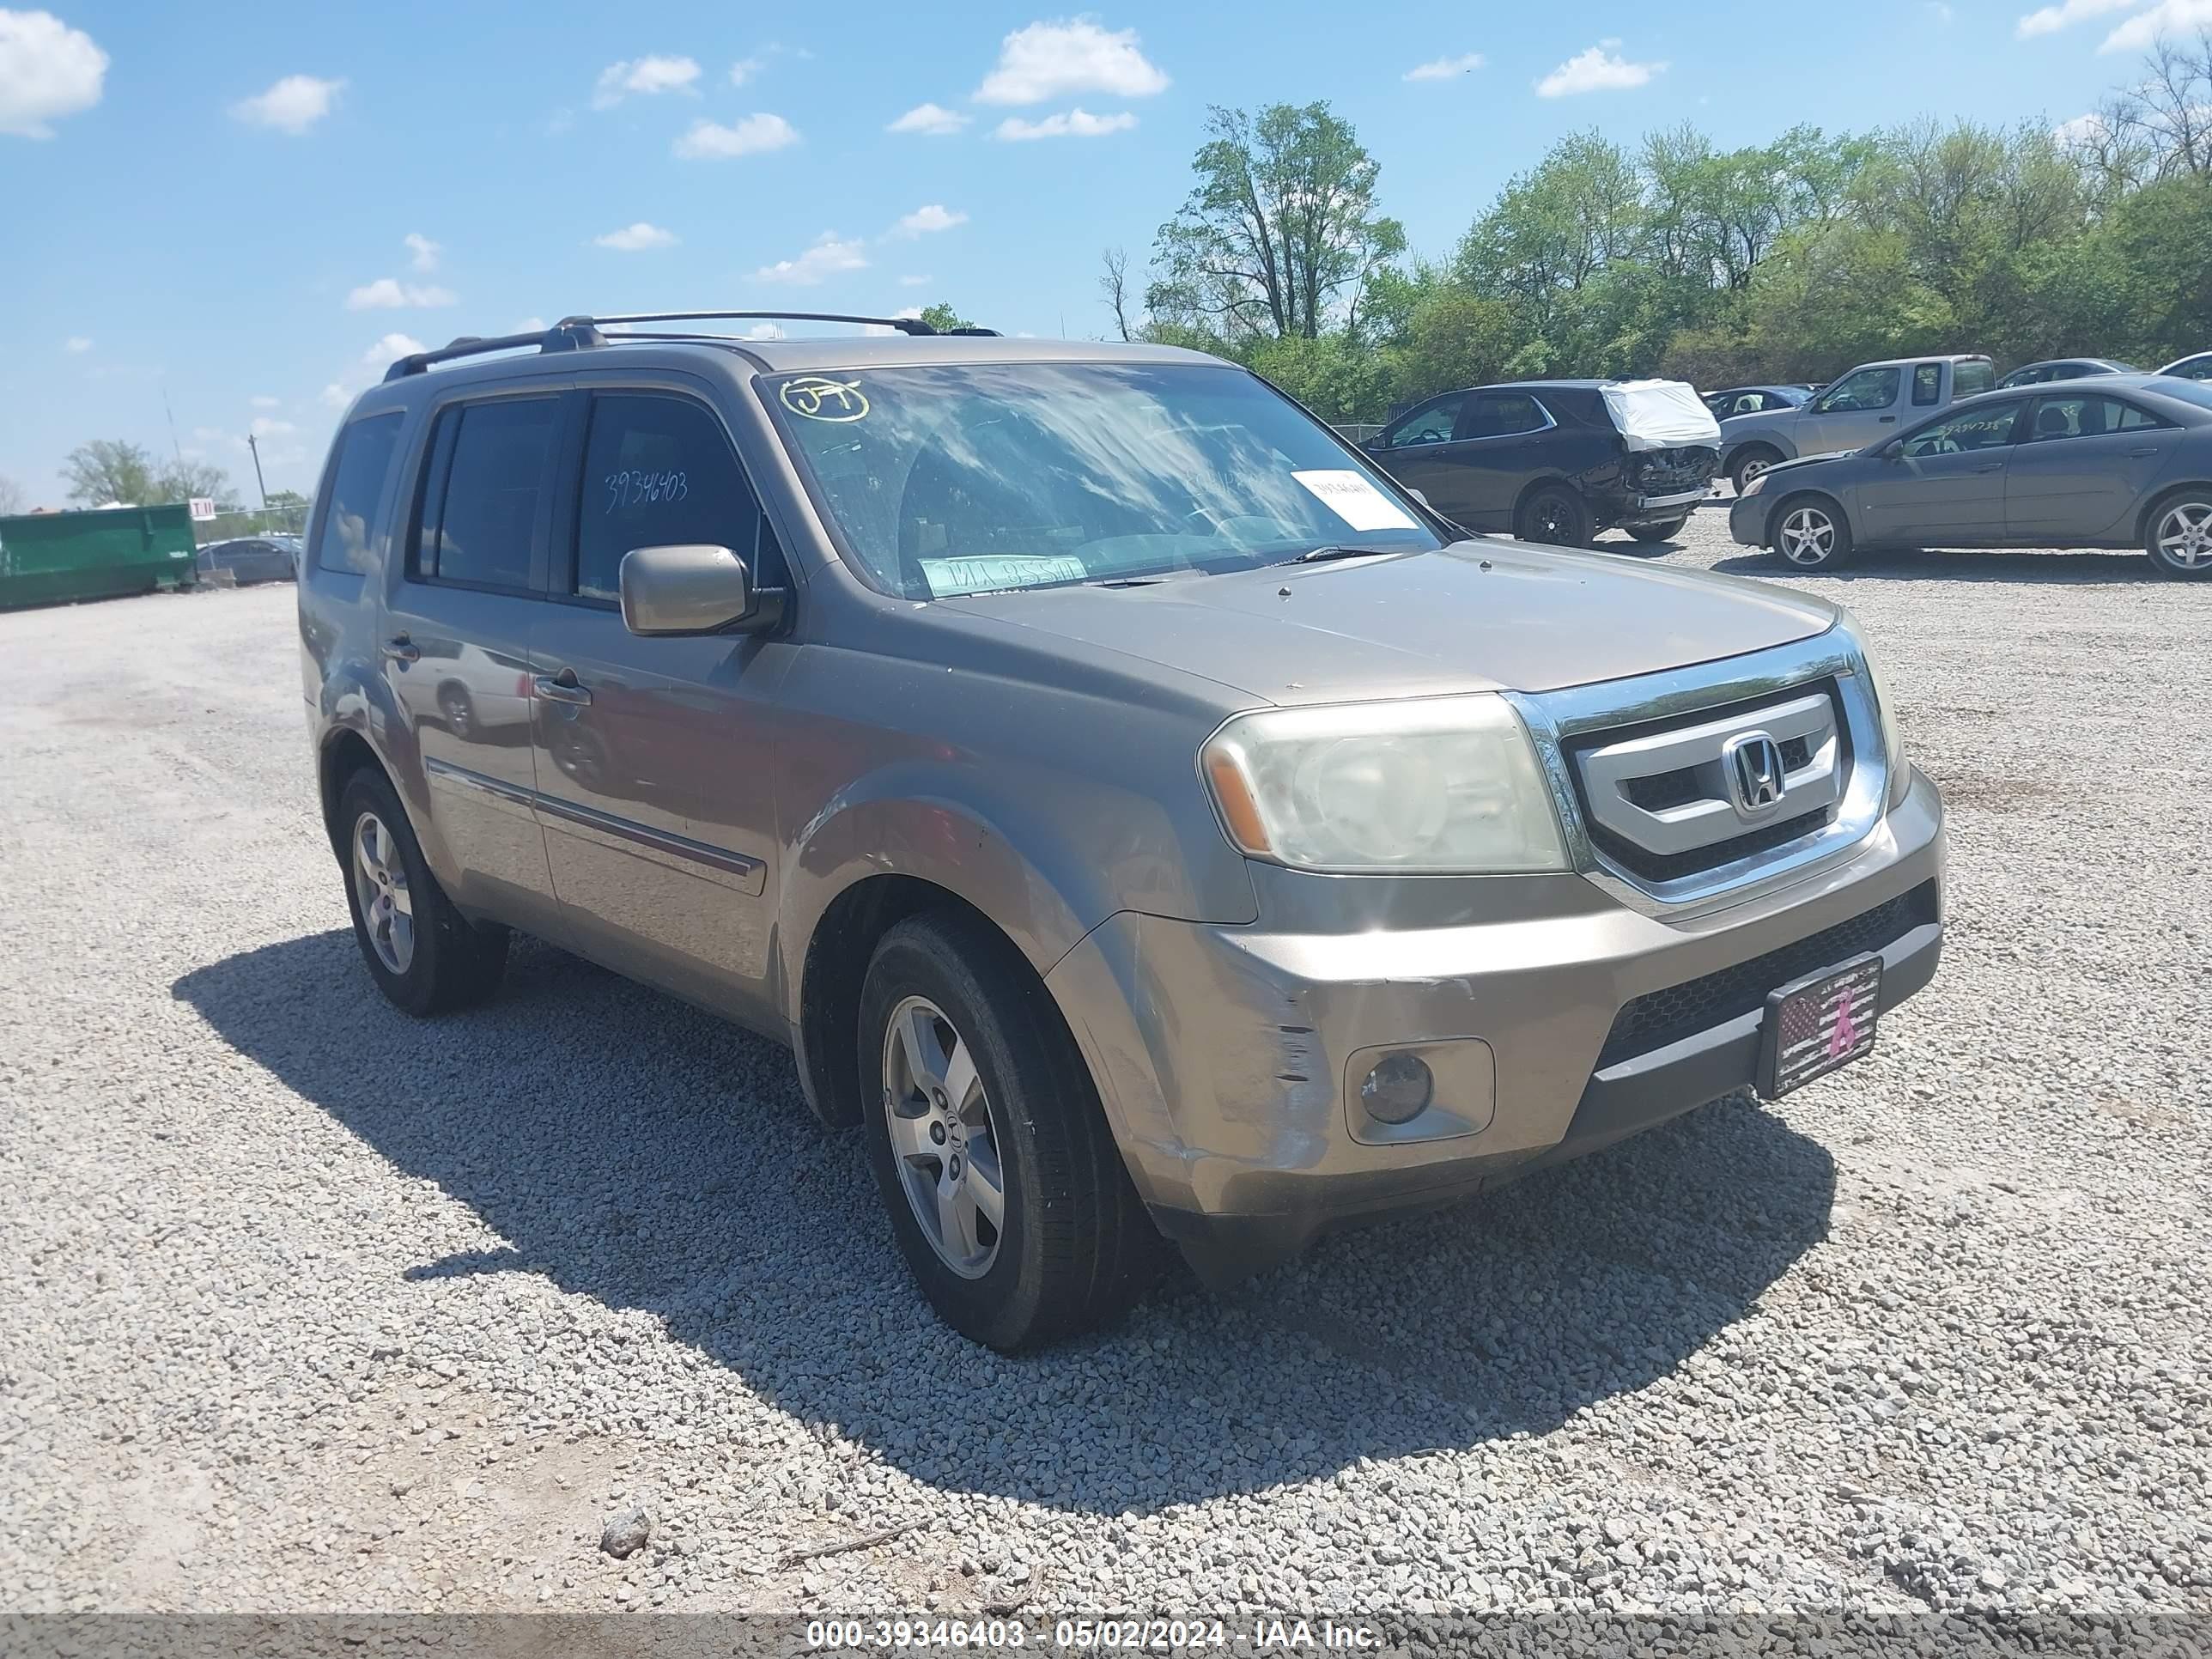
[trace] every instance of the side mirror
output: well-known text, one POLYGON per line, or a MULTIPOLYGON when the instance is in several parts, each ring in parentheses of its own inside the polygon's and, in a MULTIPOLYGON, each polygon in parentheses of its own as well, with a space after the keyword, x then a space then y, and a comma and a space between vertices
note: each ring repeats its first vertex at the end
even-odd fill
POLYGON ((781 619, 782 592, 756 588, 744 559, 729 547, 713 544, 671 544, 632 549, 621 562, 619 578, 621 608, 626 629, 640 636, 674 636, 763 631, 781 619))

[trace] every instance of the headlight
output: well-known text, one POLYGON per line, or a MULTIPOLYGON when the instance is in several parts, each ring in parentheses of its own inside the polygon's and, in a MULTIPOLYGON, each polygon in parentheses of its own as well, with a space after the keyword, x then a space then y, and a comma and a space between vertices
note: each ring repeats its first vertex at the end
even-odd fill
POLYGON ((1258 711, 1229 720, 1204 745, 1200 763, 1231 839, 1248 855, 1309 871, 1500 873, 1565 870, 1567 860, 1547 782, 1516 712, 1498 696, 1475 695, 1410 701, 1258 711))
POLYGON ((1865 633, 1854 614, 1844 609, 1840 624, 1852 640, 1866 675, 1868 693, 1875 704, 1887 762, 1889 782, 1888 805, 1894 805, 1902 799, 1909 787, 1907 759, 1894 704, 1866 641, 1865 633))

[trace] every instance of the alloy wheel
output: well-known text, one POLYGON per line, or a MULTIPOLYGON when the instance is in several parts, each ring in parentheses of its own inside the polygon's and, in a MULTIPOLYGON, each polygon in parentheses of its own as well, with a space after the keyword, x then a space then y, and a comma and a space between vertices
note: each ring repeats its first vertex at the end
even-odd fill
POLYGON ((2191 572, 2212 568, 2212 503, 2185 500, 2175 504, 2161 516, 2154 538, 2162 558, 2173 568, 2191 572))
POLYGON ((1826 562, 1834 550, 1837 527, 1829 515, 1821 508, 1802 506, 1784 516, 1778 534, 1778 547, 1786 559, 1798 565, 1816 566, 1826 562))
POLYGON ((364 813, 357 819, 353 839, 353 864, 356 899, 371 945, 383 966, 393 975, 404 975, 411 963, 415 943, 413 906, 404 863, 393 834, 374 813, 364 813))
POLYGON ((1005 1181, 991 1106, 969 1047, 935 1003, 911 996, 896 1005, 886 1029, 883 1056, 884 1120, 900 1182, 923 1234, 945 1264, 964 1278, 981 1278, 996 1261, 1005 1226, 1005 1181))

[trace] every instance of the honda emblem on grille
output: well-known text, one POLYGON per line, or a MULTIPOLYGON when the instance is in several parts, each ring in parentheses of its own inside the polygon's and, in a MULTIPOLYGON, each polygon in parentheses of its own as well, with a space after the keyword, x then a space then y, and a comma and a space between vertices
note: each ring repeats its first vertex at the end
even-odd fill
POLYGON ((1723 746, 1721 759, 1727 786, 1738 813, 1747 817, 1764 816, 1778 806, 1788 787, 1780 746, 1766 731, 1756 730, 1731 736, 1723 746))

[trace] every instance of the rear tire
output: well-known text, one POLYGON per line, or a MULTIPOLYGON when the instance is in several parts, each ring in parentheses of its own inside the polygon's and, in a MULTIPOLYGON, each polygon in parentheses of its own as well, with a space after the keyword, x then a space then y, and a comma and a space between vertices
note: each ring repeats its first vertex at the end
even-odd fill
POLYGON ((1628 533, 1638 542, 1646 544, 1668 543, 1679 535, 1688 521, 1686 516, 1658 524, 1628 526, 1628 533))
POLYGON ((936 912, 902 921, 879 942, 864 982, 858 1029, 866 1151, 897 1241, 921 1290, 945 1322, 976 1342, 1009 1352, 1096 1328, 1122 1313, 1153 1284, 1165 1260, 1165 1246, 1132 1186, 1086 1066, 1042 983, 1012 945, 985 924, 957 912, 936 912))
POLYGON ((1565 485, 1549 484, 1538 487, 1524 500, 1516 515, 1514 535, 1519 539, 1565 547, 1587 547, 1592 539, 1591 515, 1580 494, 1565 485))
POLYGON ((1784 458, 1770 446, 1753 444, 1730 458, 1728 475, 1737 495, 1742 495, 1749 481, 1784 458))
POLYGON ((337 820, 341 838, 338 848, 356 940, 372 976, 388 1000, 408 1013, 423 1018, 472 1006, 489 998, 497 988, 506 962, 510 934, 503 926, 472 924, 455 908, 432 877, 396 792, 381 772, 366 765, 350 778, 341 794, 337 820))
POLYGON ((2183 580, 2212 580, 2212 489, 2186 488, 2169 493, 2154 504, 2146 520, 2145 550, 2154 568, 2163 575, 2183 580))
POLYGON ((1799 571, 1830 571, 1847 562, 1852 552, 1853 539, 1848 520, 1840 507, 1828 497, 1808 495, 1787 498, 1777 507, 1770 520, 1772 556, 1785 566, 1799 571))

